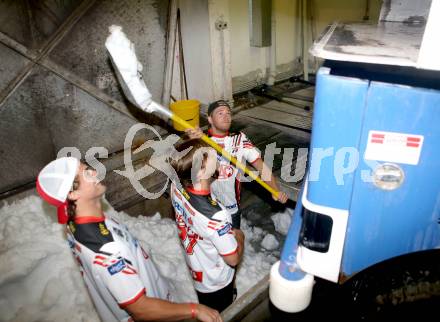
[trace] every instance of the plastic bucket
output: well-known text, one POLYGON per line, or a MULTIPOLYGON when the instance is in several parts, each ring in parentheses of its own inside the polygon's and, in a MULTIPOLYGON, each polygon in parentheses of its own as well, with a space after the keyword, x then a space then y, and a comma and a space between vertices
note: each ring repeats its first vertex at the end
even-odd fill
MULTIPOLYGON (((170 109, 173 113, 189 123, 190 124, 195 127, 199 126, 199 114, 200 102, 197 100, 191 99, 193 100, 181 100, 170 104, 170 109)), ((186 128, 177 123, 178 122, 173 121, 173 127, 178 131, 184 131, 186 128)))

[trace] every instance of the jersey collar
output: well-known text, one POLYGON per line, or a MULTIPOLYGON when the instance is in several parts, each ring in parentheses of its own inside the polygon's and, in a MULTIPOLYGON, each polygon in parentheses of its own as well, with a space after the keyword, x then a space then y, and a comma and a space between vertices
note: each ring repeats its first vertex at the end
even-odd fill
POLYGON ((212 129, 210 128, 209 127, 208 132, 209 136, 213 137, 222 138, 227 137, 229 135, 229 131, 225 133, 227 134, 224 135, 220 135, 214 134, 212 133, 212 129))
POLYGON ((203 196, 210 195, 210 190, 196 190, 191 186, 189 187, 184 188, 189 192, 195 195, 201 195, 203 196))
POLYGON ((81 224, 104 222, 105 218, 103 214, 99 217, 93 216, 88 216, 76 217, 74 221, 76 225, 77 224, 81 224))

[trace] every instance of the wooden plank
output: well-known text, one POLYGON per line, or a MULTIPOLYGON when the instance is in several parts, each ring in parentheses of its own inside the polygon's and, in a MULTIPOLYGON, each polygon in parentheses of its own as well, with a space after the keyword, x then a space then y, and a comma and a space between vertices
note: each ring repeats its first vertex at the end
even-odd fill
POLYGON ((299 138, 306 142, 310 142, 310 131, 305 131, 296 129, 279 124, 275 123, 272 123, 264 120, 252 118, 251 117, 240 114, 238 114, 238 115, 234 117, 233 124, 238 120, 242 122, 247 122, 248 124, 250 123, 255 125, 253 126, 263 125, 267 125, 271 127, 279 130, 283 133, 291 136, 295 138, 299 138))
POLYGON ((221 313, 222 319, 226 322, 241 321, 246 315, 266 298, 268 297, 269 277, 271 276, 268 274, 244 294, 235 301, 221 313))
POLYGON ((313 102, 314 100, 315 86, 314 88, 313 86, 308 88, 299 90, 292 92, 286 92, 282 94, 284 99, 288 99, 289 98, 299 100, 295 102, 301 102, 305 104, 304 102, 313 102))
POLYGON ((298 90, 292 93, 292 94, 296 95, 305 96, 313 99, 314 98, 315 88, 314 86, 311 86, 306 88, 298 90))
POLYGON ((310 117, 307 117, 291 114, 284 112, 272 110, 266 108, 260 107, 256 107, 251 109, 247 110, 241 112, 242 115, 245 115, 253 118, 265 120, 275 123, 287 125, 303 129, 310 130, 312 121, 310 117))
POLYGON ((314 105, 312 100, 306 100, 295 98, 289 97, 287 94, 284 98, 283 96, 283 101, 287 103, 288 102, 292 103, 298 107, 298 108, 302 108, 299 106, 309 107, 307 108, 312 109, 314 105))
POLYGON ((260 106, 258 107, 264 108, 270 110, 278 111, 286 113, 310 118, 312 117, 312 113, 311 112, 299 107, 293 106, 286 103, 274 101, 272 101, 267 103, 260 106))

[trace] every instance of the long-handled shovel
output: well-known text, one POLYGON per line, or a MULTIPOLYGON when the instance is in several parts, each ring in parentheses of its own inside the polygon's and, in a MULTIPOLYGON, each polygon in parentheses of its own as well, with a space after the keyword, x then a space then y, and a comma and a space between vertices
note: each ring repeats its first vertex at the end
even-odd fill
MULTIPOLYGON (((120 84, 125 94, 130 102, 144 111, 150 113, 157 113, 163 118, 172 120, 185 128, 193 129, 193 126, 169 110, 152 100, 152 97, 142 78, 141 72, 143 67, 138 61, 135 52, 134 45, 126 36, 123 32, 121 26, 111 26, 109 29, 110 35, 107 39, 105 45, 109 53, 120 84)), ((243 171, 267 190, 277 199, 279 192, 271 187, 258 176, 207 136, 203 135, 201 139, 212 147, 239 169, 243 171)))

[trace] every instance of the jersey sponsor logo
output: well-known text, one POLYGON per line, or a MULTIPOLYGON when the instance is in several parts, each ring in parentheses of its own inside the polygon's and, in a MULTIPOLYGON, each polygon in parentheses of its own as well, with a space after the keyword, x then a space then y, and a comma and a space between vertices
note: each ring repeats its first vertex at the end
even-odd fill
POLYGON ((231 205, 225 206, 226 209, 233 209, 237 207, 237 204, 236 203, 231 205))
POLYGON ((69 227, 73 234, 74 232, 75 234, 76 228, 76 227, 73 221, 69 221, 69 227))
POLYGON ((209 203, 213 206, 217 206, 218 205, 217 201, 213 199, 209 196, 208 199, 209 203))
POLYGON ((136 269, 132 266, 130 260, 126 259, 120 257, 116 258, 102 254, 100 254, 95 256, 93 263, 100 266, 105 267, 111 275, 113 275, 120 272, 124 274, 131 275, 137 274, 136 269))
POLYGON ((226 179, 230 177, 234 174, 234 167, 228 164, 220 164, 218 172, 219 172, 218 179, 226 179))
POLYGON ((173 206, 175 210, 176 220, 180 220, 186 223, 191 226, 193 225, 193 222, 188 214, 189 212, 192 216, 196 215, 195 211, 191 208, 191 206, 185 203, 184 203, 183 207, 178 203, 174 201, 173 202, 173 206))
POLYGON ((181 214, 185 211, 184 210, 180 204, 175 201, 173 201, 173 206, 177 212, 177 213, 181 214))
POLYGON ((225 226, 218 230, 217 231, 219 236, 222 236, 228 233, 231 229, 231 224, 227 223, 225 226))
POLYGON ((180 200, 182 200, 182 198, 180 193, 175 187, 174 190, 174 195, 180 200))
POLYGON ((101 222, 101 223, 98 224, 98 225, 100 232, 103 236, 107 236, 110 232, 109 231, 105 225, 105 224, 101 222))
POLYGON ((191 206, 186 203, 184 205, 185 210, 186 210, 193 216, 195 216, 195 212, 194 211, 191 207, 191 206))
POLYGON ((190 195, 184 190, 181 191, 181 192, 184 197, 188 200, 190 199, 190 195))
POLYGON ((126 264, 124 260, 122 258, 115 263, 109 266, 107 269, 110 274, 113 275, 122 271, 126 266, 126 264))

